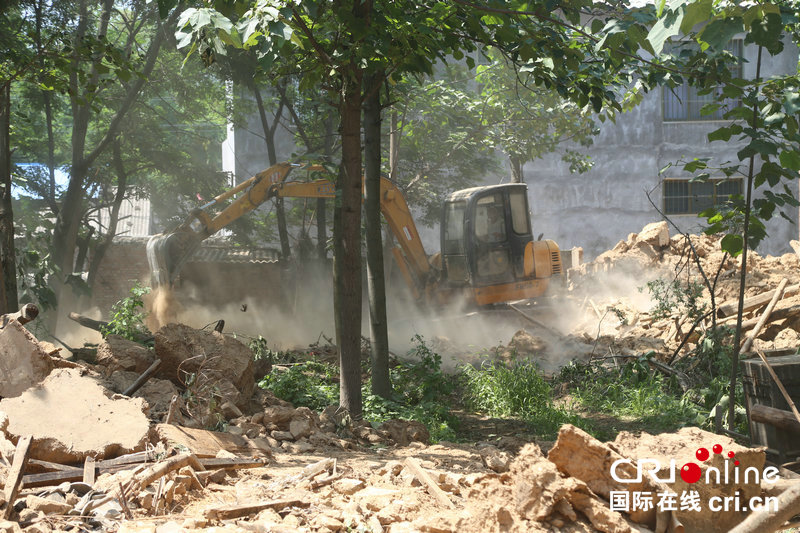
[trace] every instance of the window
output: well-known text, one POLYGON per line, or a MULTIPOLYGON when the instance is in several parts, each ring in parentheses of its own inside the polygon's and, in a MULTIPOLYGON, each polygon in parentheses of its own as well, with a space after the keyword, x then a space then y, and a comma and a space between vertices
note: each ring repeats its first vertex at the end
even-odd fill
POLYGON ((443 250, 443 254, 447 255, 464 253, 464 215, 466 207, 466 202, 462 201, 458 202, 452 202, 445 205, 445 233, 443 250))
MULTIPOLYGON (((698 94, 698 87, 690 86, 686 80, 682 85, 671 89, 666 87, 662 88, 663 102, 663 121, 714 120, 721 120, 726 112, 741 105, 741 99, 721 99, 718 93, 698 94), (705 105, 718 102, 723 105, 711 114, 701 114, 701 110, 705 105)), ((732 39, 725 49, 738 59, 730 68, 733 77, 742 77, 743 39, 732 39)), ((665 50, 671 49, 676 54, 691 45, 679 41, 672 43, 668 43, 665 50)))
POLYGON ((529 214, 527 210, 526 193, 522 190, 514 190, 509 194, 512 220, 512 228, 515 233, 522 235, 530 233, 530 221, 529 214))
POLYGON ((693 182, 686 179, 664 179, 663 184, 663 209, 665 214, 697 214, 710 207, 722 204, 731 195, 742 194, 744 181, 740 178, 721 178, 719 179, 710 179, 704 182, 693 182))
POLYGON ((506 241, 506 235, 503 198, 501 194, 494 194, 478 199, 475 211, 475 235, 480 242, 487 243, 496 243, 506 241))

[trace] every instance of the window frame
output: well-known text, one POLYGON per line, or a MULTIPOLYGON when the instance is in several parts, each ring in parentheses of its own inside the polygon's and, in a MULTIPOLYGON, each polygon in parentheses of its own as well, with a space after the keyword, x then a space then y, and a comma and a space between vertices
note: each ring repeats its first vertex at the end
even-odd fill
MULTIPOLYGON (((703 122, 724 121, 723 114, 742 105, 741 98, 736 99, 715 97, 713 93, 698 95, 698 89, 694 86, 690 86, 687 79, 682 85, 673 89, 663 86, 661 97, 662 122, 671 123, 703 122), (701 110, 706 104, 718 103, 723 105, 711 114, 702 114, 701 110)), ((731 39, 725 49, 730 52, 737 58, 736 65, 731 66, 733 77, 743 78, 744 52, 745 46, 743 37, 736 37, 731 39)), ((673 41, 672 45, 676 46, 689 41, 673 41)))
POLYGON ((711 206, 719 206, 732 195, 737 194, 743 194, 744 188, 744 180, 740 177, 714 177, 701 181, 694 181, 690 178, 675 177, 675 178, 662 178, 662 210, 665 215, 696 215, 711 206), (699 196, 706 198, 710 195, 697 195, 692 193, 692 188, 699 185, 706 185, 713 184, 713 192, 711 196, 712 200, 710 206, 706 204, 701 208, 695 208, 693 204, 699 196), (667 195, 667 183, 686 183, 686 195, 667 195), (668 207, 668 200, 680 200, 685 198, 687 210, 674 210, 668 207), (728 193, 719 193, 719 187, 722 184, 729 184, 731 183, 738 183, 738 192, 728 193))

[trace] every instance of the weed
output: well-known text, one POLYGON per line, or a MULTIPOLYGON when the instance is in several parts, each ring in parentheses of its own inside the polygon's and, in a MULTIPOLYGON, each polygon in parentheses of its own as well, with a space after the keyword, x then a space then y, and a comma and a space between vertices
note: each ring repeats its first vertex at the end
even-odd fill
POLYGON ((276 396, 289 402, 296 406, 305 406, 318 411, 329 405, 337 404, 339 399, 338 370, 335 366, 314 360, 310 360, 289 366, 286 370, 273 369, 271 373, 265 376, 259 384, 261 388, 272 391, 276 396))
POLYGON ((619 416, 637 418, 647 429, 670 430, 696 421, 698 411, 684 398, 680 388, 673 378, 667 378, 661 374, 650 369, 648 359, 653 356, 653 351, 617 368, 608 366, 598 362, 583 363, 573 362, 562 369, 558 379, 570 386, 570 393, 574 401, 580 406, 591 411, 619 416))
POLYGON ((484 360, 480 368, 465 366, 461 368, 460 383, 463 389, 465 403, 467 407, 498 417, 518 417, 534 426, 542 434, 554 434, 563 423, 573 423, 584 425, 581 421, 564 409, 556 407, 553 402, 551 386, 545 381, 535 365, 528 362, 516 362, 510 366, 496 361, 484 360))
MULTIPOLYGON (((647 282, 646 286, 651 296, 656 303, 650 314, 654 320, 670 317, 677 314, 687 316, 694 321, 706 312, 706 308, 701 299, 704 289, 703 285, 694 281, 688 282, 684 287, 677 279, 670 282, 660 279, 647 282)), ((640 287, 640 292, 644 289, 640 287)))
POLYGON ((112 317, 107 327, 102 328, 102 334, 105 336, 112 334, 121 336, 131 340, 135 340, 148 330, 143 322, 146 315, 143 311, 144 307, 143 296, 150 292, 150 288, 142 286, 137 281, 130 290, 130 295, 114 304, 112 307, 112 317))

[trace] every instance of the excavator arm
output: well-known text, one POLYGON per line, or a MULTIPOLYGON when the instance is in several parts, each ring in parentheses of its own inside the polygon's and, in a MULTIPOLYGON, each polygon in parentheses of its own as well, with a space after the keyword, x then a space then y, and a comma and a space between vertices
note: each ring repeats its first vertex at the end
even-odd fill
MULTIPOLYGON (((395 184, 386 178, 381 177, 380 192, 380 200, 381 210, 398 244, 393 250, 394 257, 408 285, 412 291, 415 299, 421 298, 432 282, 431 270, 432 268, 405 198, 395 184)), ((334 184, 327 180, 319 180, 311 182, 284 182, 273 185, 268 193, 268 197, 297 198, 333 198, 335 194, 334 184)))
MULTIPOLYGON (((147 243, 146 251, 151 273, 153 287, 172 284, 186 261, 194 254, 204 240, 248 212, 252 211, 267 200, 270 188, 276 184, 284 181, 292 170, 304 166, 288 163, 282 163, 272 166, 216 197, 207 203, 193 210, 181 224, 162 234, 154 235, 147 243), (243 193, 213 217, 210 213, 210 209, 234 197, 240 193, 243 193)), ((318 166, 305 167, 308 171, 325 170, 318 166)))
MULTIPOLYGON (((333 183, 325 179, 305 182, 286 180, 293 167, 311 171, 325 170, 318 166, 304 167, 287 163, 281 163, 259 173, 242 183, 216 197, 211 201, 193 211, 184 222, 164 234, 153 236, 148 243, 147 250, 154 286, 172 284, 183 265, 199 247, 202 241, 245 214, 251 212, 270 198, 335 198, 335 187, 333 183), (233 197, 239 193, 243 193, 213 217, 208 210, 233 197)), ((407 203, 401 191, 388 179, 381 177, 381 210, 398 244, 392 252, 416 300, 424 295, 432 282, 431 267, 407 203)))

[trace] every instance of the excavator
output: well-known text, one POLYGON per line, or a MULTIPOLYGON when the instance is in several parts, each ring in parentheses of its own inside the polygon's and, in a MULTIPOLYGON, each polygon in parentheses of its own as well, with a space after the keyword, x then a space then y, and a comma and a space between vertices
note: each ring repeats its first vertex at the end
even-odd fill
MULTIPOLYGON (((397 243, 392 253, 415 301, 424 306, 438 306, 460 301, 479 307, 539 297, 545 292, 552 277, 562 274, 561 251, 553 240, 533 240, 526 184, 503 184, 465 189, 451 193, 445 200, 441 224, 441 252, 430 256, 426 253, 407 203, 400 189, 389 179, 382 177, 380 188, 381 211, 397 243)), ((259 173, 196 209, 178 226, 164 233, 151 237, 147 245, 147 254, 154 286, 172 285, 184 264, 200 246, 203 240, 272 198, 334 198, 335 185, 327 179, 288 180, 293 169, 302 169, 308 172, 324 172, 323 167, 280 163, 259 173), (238 194, 227 206, 220 207, 238 194)))

